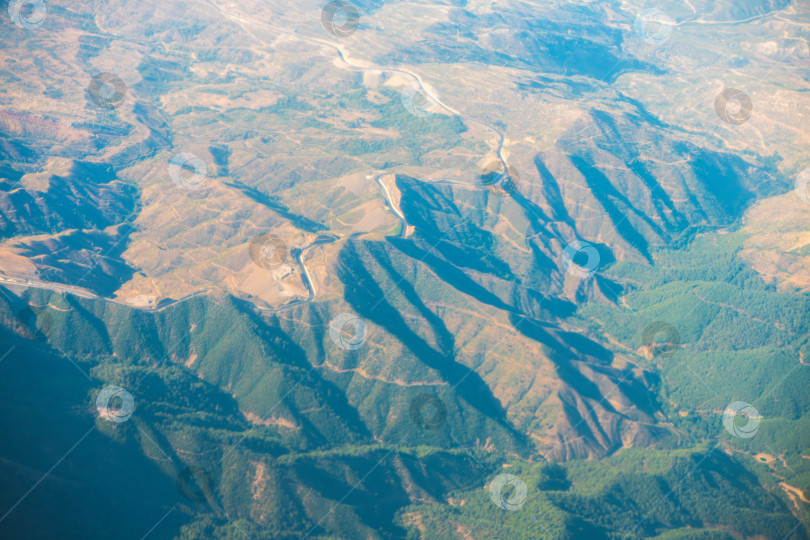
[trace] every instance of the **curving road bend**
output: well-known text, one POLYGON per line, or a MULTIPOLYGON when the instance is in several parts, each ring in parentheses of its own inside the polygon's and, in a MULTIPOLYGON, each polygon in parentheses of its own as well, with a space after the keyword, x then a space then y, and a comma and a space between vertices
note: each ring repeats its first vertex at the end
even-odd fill
MULTIPOLYGON (((180 298, 164 301, 154 307, 135 306, 96 294, 87 289, 64 284, 43 281, 29 277, 18 278, 0 274, 0 285, 5 285, 49 290, 64 294, 69 294, 83 298, 102 301, 148 312, 159 312, 191 298, 207 294, 217 289, 209 287, 191 293, 180 298)), ((304 257, 308 251, 317 246, 335 242, 339 237, 322 235, 317 238, 310 244, 302 248, 294 248, 290 251, 296 262, 300 267, 302 280, 308 292, 307 298, 294 300, 278 308, 264 308, 254 305, 257 310, 264 312, 280 312, 314 300, 316 293, 314 282, 309 271, 304 262, 304 257)))
MULTIPOLYGON (((310 273, 305 264, 303 259, 306 253, 313 248, 320 245, 332 243, 340 239, 336 236, 321 235, 310 244, 302 248, 291 249, 291 252, 301 268, 301 274, 302 280, 308 291, 308 299, 299 301, 301 303, 308 302, 313 300, 316 294, 315 286, 310 273)), ((283 309, 290 307, 288 303, 283 309)))
MULTIPOLYGON (((509 170, 503 151, 505 140, 505 134, 495 126, 462 113, 441 100, 424 81, 418 73, 402 68, 375 66, 361 66, 351 62, 343 46, 316 37, 304 35, 296 30, 291 31, 268 23, 247 19, 227 10, 213 0, 208 1, 226 17, 234 22, 262 27, 284 34, 294 36, 311 43, 329 47, 335 50, 348 71, 371 71, 403 74, 415 81, 423 94, 438 106, 462 119, 480 126, 497 136, 496 154, 505 172, 509 170)), ((303 259, 306 253, 316 246, 336 241, 338 237, 320 236, 312 243, 302 248, 293 250, 294 257, 301 269, 302 280, 308 291, 308 297, 290 302, 279 308, 256 308, 264 312, 279 312, 312 301, 316 294, 314 283, 303 259)), ((76 296, 118 304, 127 305, 112 299, 100 296, 84 288, 27 278, 16 278, 0 275, 0 283, 15 286, 32 287, 72 294, 76 296)), ((401 222, 400 238, 405 236, 408 225, 404 216, 394 205, 389 191, 380 179, 390 172, 376 175, 375 180, 380 186, 389 207, 401 222)), ((205 294, 214 289, 205 288, 178 299, 163 303, 155 307, 130 307, 150 312, 160 311, 193 297, 205 294)), ((504 174, 496 177, 491 183, 472 183, 446 180, 434 182, 475 187, 487 187, 501 183, 508 176, 504 174)), ((266 42, 243 27, 250 36, 266 45, 266 42)))
MULTIPOLYGON (((495 126, 484 121, 466 115, 442 101, 424 81, 419 74, 404 68, 400 68, 377 66, 362 66, 351 62, 346 51, 343 46, 317 37, 305 35, 297 30, 285 29, 269 23, 248 19, 227 10, 213 0, 209 0, 210 4, 220 11, 224 16, 240 25, 250 36, 268 46, 266 41, 260 38, 241 25, 246 24, 266 28, 287 35, 293 36, 310 43, 329 47, 336 51, 339 58, 349 71, 368 71, 398 73, 408 76, 416 82, 421 92, 437 105, 452 114, 469 122, 474 123, 495 134, 497 138, 496 154, 498 159, 501 163, 504 171, 508 171, 508 166, 503 154, 505 139, 504 133, 495 126)), ((489 183, 475 183, 444 181, 436 183, 446 183, 476 187, 486 187, 495 185, 503 181, 506 176, 506 172, 489 183)))
POLYGON ((375 182, 380 186, 386 200, 388 206, 401 222, 401 228, 399 236, 401 238, 405 238, 407 232, 408 224, 404 215, 394 204, 388 189, 382 181, 382 177, 392 173, 383 173, 377 175, 375 178, 375 182))

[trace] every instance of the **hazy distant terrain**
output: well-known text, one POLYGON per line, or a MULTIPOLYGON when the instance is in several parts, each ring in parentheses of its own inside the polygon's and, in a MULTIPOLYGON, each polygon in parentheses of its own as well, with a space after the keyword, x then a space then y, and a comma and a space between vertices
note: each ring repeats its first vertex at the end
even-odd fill
POLYGON ((810 537, 810 163, 808 98, 810 6, 800 1, 547 2, 263 2, 111 0, 104 2, 5 2, 2 10, 0 70, 0 420, 4 434, 0 448, 0 534, 10 538, 792 538, 810 537))

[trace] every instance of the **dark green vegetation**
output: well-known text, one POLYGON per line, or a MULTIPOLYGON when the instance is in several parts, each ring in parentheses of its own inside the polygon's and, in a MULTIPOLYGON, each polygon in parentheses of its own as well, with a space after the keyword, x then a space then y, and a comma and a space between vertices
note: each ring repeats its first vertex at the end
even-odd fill
POLYGON ((777 291, 768 285, 736 256, 744 239, 740 233, 701 236, 686 250, 662 250, 656 253, 654 266, 625 263, 616 265, 605 273, 631 284, 623 303, 624 309, 591 303, 579 312, 597 335, 609 334, 635 351, 642 346, 641 337, 644 328, 653 321, 662 321, 675 328, 680 337, 680 344, 672 355, 657 356, 645 362, 662 375, 660 406, 677 430, 690 440, 721 440, 723 446, 747 454, 742 459, 755 470, 764 473, 770 468, 755 461, 752 455, 758 453, 778 456, 770 479, 784 481, 806 492, 810 491, 810 460, 802 457, 810 446, 810 398, 806 390, 810 384, 810 366, 806 365, 810 343, 810 299, 804 294, 777 291), (733 400, 752 404, 763 418, 755 436, 748 439, 732 437, 723 430, 720 414, 733 400))
POLYGON ((419 505, 410 507, 409 511, 422 515, 421 522, 425 528, 422 538, 457 539, 461 530, 476 538, 645 538, 726 539, 763 535, 768 538, 807 538, 797 518, 790 519, 788 504, 759 485, 756 477, 722 452, 706 447, 692 449, 668 452, 627 450, 599 462, 574 462, 566 464, 518 465, 504 471, 520 477, 527 485, 529 494, 524 505, 517 511, 502 510, 493 504, 487 491, 480 489, 455 493, 454 507, 419 505))
MULTIPOLYGON (((4 472, 11 479, 2 507, 11 508, 78 440, 82 441, 0 525, 12 535, 28 528, 43 505, 67 537, 104 538, 123 528, 158 538, 366 538, 485 536, 497 538, 669 537, 726 538, 730 535, 807 538, 777 480, 806 490, 806 374, 794 355, 805 348, 807 301, 803 295, 774 292, 737 259, 738 236, 709 234, 690 241, 698 231, 734 224, 749 201, 780 185, 773 171, 730 156, 659 141, 661 151, 685 161, 686 182, 673 188, 665 171, 648 171, 633 161, 620 142, 638 119, 596 113, 589 144, 575 144, 573 135, 560 143, 570 159, 551 152, 533 160, 542 178, 543 207, 519 190, 506 196, 397 177, 402 213, 416 231, 407 238, 345 242, 336 265, 345 303, 373 327, 372 347, 339 352, 327 337, 328 323, 346 304, 316 301, 274 314, 260 314, 249 303, 231 298, 195 297, 154 313, 32 289, 4 304, 3 351, 15 347, 0 364, 6 398, 4 472), (578 173, 604 212, 601 223, 615 226, 615 245, 598 245, 603 271, 568 294, 558 246, 595 232, 565 205, 560 178, 578 173), (502 380, 519 380, 526 368, 505 362, 484 367, 503 339, 506 352, 518 338, 536 346, 551 365, 549 387, 502 402, 495 395, 502 380), (753 440, 731 439, 721 428, 720 413, 731 400, 750 401, 766 418, 753 440), (526 505, 514 513, 495 507, 484 487, 498 472, 518 473, 530 489, 526 505), (115 383, 134 396, 136 412, 128 422, 114 425, 98 417, 93 401, 101 388, 115 383), (644 328, 658 319, 677 327, 683 347, 664 358, 636 355, 644 328), (621 183, 597 166, 601 146, 611 147, 635 174, 621 183), (436 426, 414 421, 412 407, 426 395, 440 399, 446 416, 436 426), (788 467, 755 463, 753 453, 784 454, 788 467), (487 333, 487 318, 506 319, 515 333, 487 333), (613 248, 632 249, 640 263, 614 263, 613 248), (718 175, 736 184, 724 191, 710 183, 718 175), (544 434, 553 442, 537 447, 529 434, 544 434), (503 235, 491 232, 504 219, 514 227, 503 235), (454 309, 484 316, 484 321, 454 316, 454 309), (27 424, 44 425, 42 432, 25 431, 27 424), (544 458, 570 461, 549 466, 544 458), (40 406, 43 393, 54 402, 40 406), (66 383, 70 393, 52 389, 66 383)), ((231 181, 234 188, 313 232, 324 230, 321 222, 303 220, 265 192, 231 181)))
MULTIPOLYGON (((3 348, 15 347, 0 364, 3 385, 4 475, 9 479, 2 506, 7 509, 81 438, 80 444, 0 525, 5 534, 23 531, 47 506, 49 523, 58 524, 66 537, 100 538, 120 529, 145 532, 166 514, 150 538, 322 538, 399 537, 456 538, 464 533, 476 538, 734 538, 738 537, 807 538, 807 532, 776 482, 782 480, 807 492, 807 400, 807 373, 795 355, 806 347, 806 296, 773 291, 734 257, 740 238, 732 234, 699 237, 688 249, 654 251, 655 264, 615 264, 605 275, 637 284, 624 298, 632 308, 623 309, 600 303, 584 305, 570 321, 609 321, 593 335, 609 334, 635 351, 648 321, 666 320, 679 330, 682 346, 674 355, 649 360, 649 371, 661 374, 657 404, 676 433, 662 450, 625 449, 599 462, 542 463, 486 396, 488 386, 473 373, 464 384, 427 390, 445 403, 447 421, 434 430, 415 424, 408 408, 426 389, 381 384, 317 368, 337 353, 325 336, 330 307, 326 304, 300 306, 280 316, 260 316, 246 303, 229 299, 195 298, 154 313, 35 290, 25 293, 37 320, 18 318, 22 300, 3 302, 4 319, 3 348), (719 415, 728 401, 749 400, 765 417, 753 439, 732 439, 722 428, 719 415), (137 406, 130 421, 115 425, 97 417, 93 401, 100 388, 113 383, 132 392, 137 406), (514 513, 495 507, 484 487, 497 473, 517 474, 529 487, 525 505, 514 513), (756 464, 750 453, 784 454, 787 466, 756 464), (246 413, 285 423, 251 424, 246 413), (489 437, 496 447, 485 449, 475 442, 489 437), (516 460, 515 451, 536 461, 516 460), (697 330, 715 324, 712 333, 697 330)), ((346 292, 356 311, 388 329, 374 341, 408 343, 419 361, 404 368, 425 378, 436 369, 444 380, 457 382, 467 372, 449 366, 414 335, 403 335, 390 308, 366 308, 346 292)), ((373 258, 385 265, 381 244, 359 242, 344 262, 356 280, 365 267, 350 262, 373 258)), ((363 350, 343 353, 362 365, 363 350)))
MULTIPOLYGON (((810 336, 810 301, 805 294, 776 291, 736 257, 743 239, 739 233, 701 236, 684 249, 658 249, 652 254, 656 264, 618 263, 605 272, 605 276, 625 284, 628 290, 620 306, 593 301, 580 308, 572 322, 586 325, 593 336, 610 336, 603 344, 620 343, 634 361, 661 375, 657 403, 667 420, 673 423, 672 451, 625 450, 598 462, 572 462, 561 465, 516 465, 502 472, 518 475, 529 486, 526 506, 515 512, 502 511, 493 505, 484 489, 455 492, 453 506, 413 505, 404 516, 420 514, 425 538, 457 538, 461 530, 475 537, 516 538, 751 538, 808 538, 806 524, 810 516, 807 505, 788 498, 778 483, 782 482, 806 492, 810 491, 810 405, 806 390, 810 382, 810 366, 804 365, 810 336), (748 439, 733 437, 724 430, 721 418, 726 405, 739 400, 754 404, 763 418, 756 435, 748 439), (657 320, 676 329, 680 343, 671 354, 644 355, 643 330, 657 320), (802 520, 789 515, 795 508, 802 520)), ((673 334, 658 336, 663 342, 673 334)))
MULTIPOLYGON (((308 532, 319 538, 326 531, 341 531, 342 537, 362 537, 374 529, 390 537, 405 533, 392 526, 396 512, 414 499, 443 499, 449 490, 473 486, 489 470, 465 452, 445 445, 418 446, 420 438, 437 440, 432 431, 416 429, 409 413, 410 401, 425 390, 415 388, 380 396, 380 388, 347 390, 347 377, 334 377, 308 363, 306 353, 291 340, 297 330, 278 320, 263 321, 245 305, 225 298, 220 305, 204 298, 192 299, 157 314, 146 314, 111 304, 31 291, 30 304, 57 308, 36 308, 37 322, 24 326, 17 316, 21 303, 3 303, 4 319, 22 338, 3 330, 2 346, 14 347, 0 365, 4 387, 4 476, 14 479, 4 491, 3 507, 9 509, 50 461, 54 463, 88 431, 87 437, 66 457, 59 474, 53 475, 2 524, 4 533, 23 532, 41 504, 49 505, 53 524, 67 537, 102 538, 117 530, 138 531, 175 508, 154 537, 186 536, 192 539, 241 530, 260 538, 297 538, 308 532), (115 425, 97 417, 93 401, 101 386, 119 384, 135 396, 136 412, 128 422, 115 425), (295 429, 250 424, 243 413, 249 411, 263 418, 283 418, 295 429), (189 370, 176 362, 199 355, 200 363, 189 370), (367 403, 348 403, 348 398, 367 393, 367 403), (152 501, 129 514, 139 497, 152 501), (55 502, 64 498, 77 501, 68 507, 55 502), (41 342, 41 332, 48 332, 48 343, 41 342), (29 453, 29 445, 42 450, 29 453), (123 490, 120 498, 109 496, 123 490)), ((502 439, 498 425, 486 426, 468 406, 444 395, 460 440, 469 444, 483 432, 502 439)), ((323 315, 304 307, 313 323, 323 315)))
POLYGON ((338 539, 737 538, 807 539, 810 514, 796 491, 810 495, 808 295, 776 291, 741 261, 739 221, 753 202, 792 189, 784 173, 801 162, 781 136, 795 126, 789 116, 808 78, 777 63, 803 54, 790 1, 675 1, 663 7, 681 23, 669 47, 647 47, 632 28, 636 7, 624 2, 451 2, 452 6, 357 1, 363 24, 341 53, 325 45, 314 2, 303 8, 293 2, 104 2, 75 1, 70 7, 53 6, 41 32, 8 27, 2 80, 11 112, 0 112, 0 236, 11 267, 46 281, 91 288, 99 294, 138 302, 155 292, 158 311, 31 288, 0 289, 0 538, 338 539), (156 280, 199 290, 216 281, 279 285, 276 273, 240 267, 238 246, 248 246, 254 229, 282 236, 301 271, 311 262, 310 301, 282 295, 275 312, 224 294, 186 296, 175 304, 156 280), (728 84, 760 80, 752 123, 734 132, 711 109, 715 80, 728 84), (402 103, 410 69, 460 114, 415 115, 402 103), (129 91, 118 109, 98 108, 84 86, 104 66, 127 80, 129 91), (205 186, 191 193, 173 184, 166 166, 178 152, 194 152, 209 166, 205 186), (753 438, 734 438, 722 425, 723 409, 734 400, 752 403, 764 417, 753 438), (362 317, 370 329, 367 343, 355 350, 339 350, 329 338, 329 323, 340 314, 362 317), (503 472, 519 476, 528 489, 525 504, 511 512, 497 507, 486 487, 503 472), (120 424, 100 416, 95 399, 112 384, 133 395, 135 414, 120 424), (497 151, 522 173, 520 184, 477 189, 482 165, 497 151), (589 241, 601 264, 593 276, 566 271, 566 245, 589 241), (783 112, 767 109, 773 95, 783 112))

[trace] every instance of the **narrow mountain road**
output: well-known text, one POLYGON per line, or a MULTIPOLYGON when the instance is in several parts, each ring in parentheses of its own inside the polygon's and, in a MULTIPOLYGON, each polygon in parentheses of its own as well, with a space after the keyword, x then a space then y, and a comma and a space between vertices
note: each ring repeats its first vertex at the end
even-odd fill
POLYGON ((67 293, 84 298, 108 300, 93 293, 86 289, 55 283, 42 281, 29 278, 16 278, 4 275, 0 277, 0 284, 4 284, 14 286, 32 287, 49 290, 62 293, 67 293))
MULTIPOLYGON (((101 296, 83 288, 57 283, 39 280, 27 277, 19 278, 4 275, 0 275, 0 285, 7 285, 43 289, 65 294, 70 294, 87 299, 98 300, 113 304, 121 305, 147 312, 159 312, 194 297, 206 294, 215 289, 209 287, 199 290, 179 298, 164 302, 155 307, 134 306, 114 299, 101 296)), ((304 257, 309 250, 320 245, 331 243, 337 240, 337 237, 323 236, 318 238, 313 242, 305 247, 292 250, 294 258, 301 270, 301 278, 308 292, 307 298, 292 301, 278 308, 264 308, 253 305, 258 310, 264 312, 280 312, 313 300, 316 294, 314 282, 310 273, 304 262, 304 257)))
POLYGON ((332 243, 339 239, 335 236, 328 236, 324 235, 319 237, 312 243, 305 247, 295 251, 294 257, 301 268, 302 281, 308 290, 309 294, 308 298, 300 303, 312 301, 316 294, 316 290, 314 282, 310 273, 304 262, 304 257, 308 251, 317 246, 332 243))
POLYGON ((725 303, 709 300, 701 296, 693 289, 692 292, 697 298, 705 303, 718 306, 723 308, 732 310, 756 322, 767 325, 772 325, 779 330, 784 331, 786 330, 783 324, 777 321, 768 321, 752 315, 735 306, 725 303))
POLYGON ((794 504, 797 510, 801 508, 797 501, 800 501, 810 505, 810 500, 807 499, 804 494, 803 491, 796 487, 788 484, 784 482, 779 482, 780 487, 782 487, 788 495, 791 500, 794 504))
MULTIPOLYGON (((437 95, 418 73, 401 67, 361 66, 350 61, 348 53, 343 46, 317 37, 304 35, 296 30, 285 29, 265 22, 244 18, 220 5, 213 0, 208 2, 229 19, 239 24, 248 35, 268 46, 270 45, 242 25, 251 25, 261 27, 283 34, 297 37, 304 41, 334 49, 347 70, 397 73, 407 76, 417 83, 420 91, 435 104, 450 113, 468 122, 476 124, 495 135, 497 141, 495 152, 505 172, 509 170, 504 154, 505 135, 500 129, 493 125, 465 114, 446 103, 437 95)), ((86 289, 67 285, 26 278, 15 278, 7 276, 0 276, 0 284, 4 284, 39 288, 122 305, 128 304, 97 295, 86 289)), ((312 277, 304 262, 304 257, 307 251, 319 245, 336 241, 336 237, 322 237, 330 240, 319 239, 296 252, 294 257, 302 272, 302 279, 308 291, 308 298, 293 301, 279 308, 270 309, 257 307, 260 311, 269 312, 283 311, 313 300, 316 292, 312 277)), ((404 216, 394 205, 389 191, 381 181, 381 177, 388 173, 382 173, 374 179, 381 187, 388 204, 401 222, 402 226, 400 236, 405 236, 408 224, 404 216)), ((212 288, 206 288, 172 301, 164 303, 154 308, 129 306, 143 311, 154 312, 160 311, 193 297, 211 292, 212 288)), ((475 187, 488 187, 501 183, 508 175, 504 174, 498 176, 489 184, 461 182, 446 180, 434 182, 475 187)))
POLYGON ((133 306, 116 300, 98 295, 86 289, 68 285, 28 278, 17 278, 0 275, 0 285, 4 284, 14 286, 20 286, 28 288, 35 288, 54 291, 54 292, 65 293, 84 298, 103 301, 108 303, 126 306, 131 308, 149 312, 159 312, 169 307, 189 299, 193 297, 205 294, 212 290, 211 288, 206 288, 165 303, 153 308, 133 306))
POLYGON ((389 207, 401 222, 401 228, 399 237, 404 238, 407 232, 408 224, 405 217, 399 208, 394 205, 391 195, 388 189, 382 181, 383 177, 390 173, 385 173, 376 175, 375 180, 380 186, 389 207))
MULTIPOLYGON (((404 68, 385 67, 375 65, 361 66, 350 61, 348 53, 343 46, 317 37, 305 35, 297 30, 290 30, 265 22, 249 19, 225 8, 213 0, 209 0, 210 4, 220 11, 224 16, 240 25, 250 36, 266 45, 266 42, 245 28, 243 25, 250 25, 269 29, 282 34, 293 36, 310 43, 324 46, 334 49, 345 68, 351 71, 367 71, 397 73, 405 75, 417 83, 421 92, 438 106, 466 121, 477 124, 495 135, 497 139, 496 152, 497 158, 501 163, 504 171, 509 170, 503 153, 505 134, 495 126, 484 121, 466 115, 444 102, 439 96, 434 93, 419 74, 404 68)), ((485 187, 498 184, 507 176, 505 175, 496 177, 490 184, 443 181, 443 182, 478 187, 485 187)))

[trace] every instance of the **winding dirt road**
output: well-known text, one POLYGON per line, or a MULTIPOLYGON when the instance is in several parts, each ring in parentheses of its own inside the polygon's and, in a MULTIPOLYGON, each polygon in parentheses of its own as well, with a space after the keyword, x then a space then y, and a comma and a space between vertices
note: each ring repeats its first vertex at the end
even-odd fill
MULTIPOLYGON (((249 25, 269 29, 282 34, 292 36, 310 43, 328 47, 334 49, 347 70, 363 72, 367 71, 397 73, 405 75, 415 81, 424 95, 437 105, 452 114, 462 119, 480 126, 494 134, 497 138, 496 154, 502 165, 504 171, 508 171, 508 166, 503 154, 505 135, 500 129, 484 121, 466 115, 442 101, 440 97, 433 92, 431 87, 425 83, 421 75, 410 70, 400 67, 387 67, 374 65, 363 66, 350 62, 348 53, 342 45, 313 36, 306 35, 296 30, 285 29, 269 23, 246 18, 225 8, 213 0, 209 0, 210 4, 220 11, 224 16, 238 24, 249 35, 265 45, 270 46, 267 42, 248 30, 242 25, 249 25)), ((504 180, 506 174, 495 178, 492 182, 486 184, 448 181, 442 181, 434 183, 445 183, 477 187, 486 187, 498 184, 504 180)))
MULTIPOLYGON (((398 73, 406 76, 415 81, 422 93, 435 104, 450 113, 468 122, 476 124, 495 135, 497 139, 495 152, 505 172, 509 170, 504 154, 505 134, 493 125, 465 114, 444 102, 423 79, 418 73, 401 67, 361 66, 350 61, 348 53, 342 45, 313 36, 309 36, 295 30, 289 30, 264 22, 248 19, 227 9, 213 0, 208 2, 227 18, 237 23, 248 35, 267 46, 268 43, 243 26, 248 25, 269 29, 282 34, 296 37, 304 41, 334 49, 347 70, 352 71, 368 71, 398 73)), ((112 299, 100 296, 84 288, 27 278, 16 278, 8 276, 0 276, 0 284, 39 288, 122 305, 128 305, 112 299)), ((270 309, 257 307, 261 312, 276 312, 283 311, 313 300, 316 293, 314 283, 303 259, 307 251, 319 245, 336 241, 338 237, 328 237, 324 236, 307 246, 296 251, 294 256, 301 269, 302 279, 309 293, 306 299, 295 300, 279 308, 270 309)), ((375 177, 391 210, 401 222, 400 236, 405 237, 408 225, 404 215, 394 205, 389 191, 381 180, 382 176, 389 173, 382 173, 375 177)), ((152 308, 129 306, 144 311, 155 312, 163 310, 190 298, 208 293, 213 289, 207 288, 152 308)), ((444 180, 433 182, 483 188, 500 184, 509 176, 505 173, 486 183, 473 183, 444 180)))
POLYGON ((404 215, 394 204, 390 193, 388 189, 382 181, 382 177, 392 173, 377 174, 374 181, 379 185, 389 207, 401 222, 401 228, 399 237, 403 238, 406 236, 408 224, 404 215))

